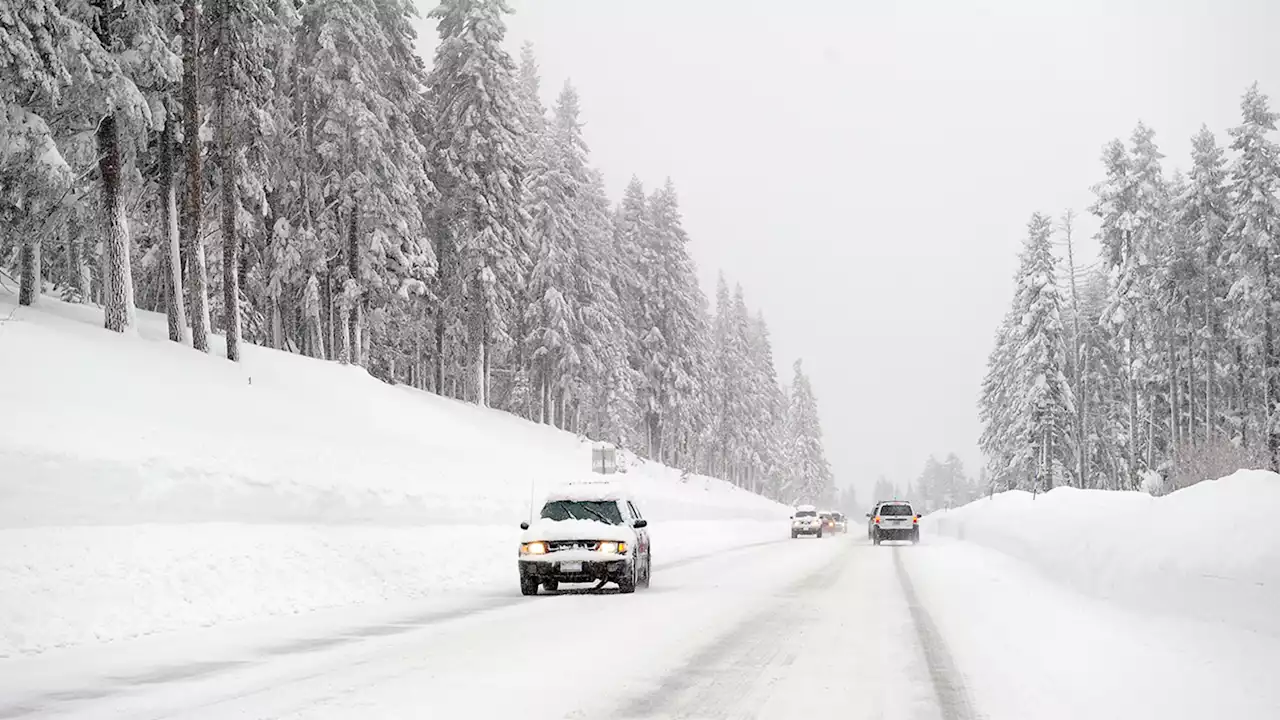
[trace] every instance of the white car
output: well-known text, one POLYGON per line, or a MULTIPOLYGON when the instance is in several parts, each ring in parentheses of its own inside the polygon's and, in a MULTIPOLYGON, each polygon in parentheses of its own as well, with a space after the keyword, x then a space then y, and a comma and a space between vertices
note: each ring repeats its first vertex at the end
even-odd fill
POLYGON ((597 589, 608 582, 615 583, 622 593, 633 593, 637 587, 649 587, 651 572, 651 554, 647 524, 633 502, 621 488, 609 483, 580 483, 566 486, 548 496, 539 513, 540 517, 532 523, 523 523, 518 562, 521 593, 536 596, 540 586, 550 592, 556 591, 561 583, 597 583, 597 589))
POLYGON ((811 505, 799 505, 792 516, 791 527, 791 537, 795 539, 802 535, 811 535, 821 538, 823 534, 823 521, 815 507, 811 505))
POLYGON ((891 501, 878 504, 873 512, 871 533, 873 544, 877 545, 886 540, 905 540, 914 544, 919 542, 919 516, 907 501, 891 501))

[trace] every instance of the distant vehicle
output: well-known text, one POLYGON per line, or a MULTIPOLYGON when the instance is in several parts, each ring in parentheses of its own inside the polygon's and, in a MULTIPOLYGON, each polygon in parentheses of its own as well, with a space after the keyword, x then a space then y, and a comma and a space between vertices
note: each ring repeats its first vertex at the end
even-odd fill
POLYGON ((834 513, 827 511, 819 511, 819 517, 821 521, 824 534, 836 534, 835 526, 834 513))
POLYGON ((598 583, 597 588, 611 582, 623 593, 633 593, 637 587, 649 587, 651 575, 651 551, 647 523, 627 494, 613 484, 594 482, 568 485, 548 496, 541 510, 539 519, 532 523, 521 523, 522 533, 518 563, 521 593, 526 596, 537 595, 540 586, 550 592, 558 590, 560 583, 598 583))
POLYGON ((821 538, 823 534, 823 524, 816 508, 811 505, 799 505, 792 517, 791 536, 794 540, 801 535, 811 535, 821 538))
POLYGON ((832 512, 833 528, 833 532, 842 534, 846 534, 848 531, 848 519, 843 513, 837 512, 832 512))
POLYGON ((871 516, 871 537, 873 544, 877 545, 886 540, 907 540, 914 544, 919 542, 919 516, 907 501, 890 501, 877 504, 871 516))

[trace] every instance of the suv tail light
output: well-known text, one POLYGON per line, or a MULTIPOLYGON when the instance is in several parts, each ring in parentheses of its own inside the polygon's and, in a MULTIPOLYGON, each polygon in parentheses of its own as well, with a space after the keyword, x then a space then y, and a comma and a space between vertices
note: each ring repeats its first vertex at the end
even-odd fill
POLYGON ((874 519, 874 523, 876 524, 880 524, 881 520, 882 519, 878 516, 877 515, 874 519))

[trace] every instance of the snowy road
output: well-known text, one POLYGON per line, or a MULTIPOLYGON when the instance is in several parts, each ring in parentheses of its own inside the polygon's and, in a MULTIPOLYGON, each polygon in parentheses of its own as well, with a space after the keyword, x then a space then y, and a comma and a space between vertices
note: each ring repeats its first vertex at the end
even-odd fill
POLYGON ((161 718, 292 718, 488 717, 553 718, 1069 718, 1073 717, 1194 718, 1246 713, 1273 718, 1280 707, 1280 691, 1265 676, 1280 660, 1280 638, 1143 613, 1077 594, 1000 555, 965 543, 928 539, 920 546, 875 547, 856 537, 778 542, 664 565, 657 558, 653 588, 630 596, 577 594, 523 598, 513 589, 444 604, 418 605, 380 618, 348 616, 232 629, 121 644, 96 652, 0 661, 0 718, 35 716, 161 718))

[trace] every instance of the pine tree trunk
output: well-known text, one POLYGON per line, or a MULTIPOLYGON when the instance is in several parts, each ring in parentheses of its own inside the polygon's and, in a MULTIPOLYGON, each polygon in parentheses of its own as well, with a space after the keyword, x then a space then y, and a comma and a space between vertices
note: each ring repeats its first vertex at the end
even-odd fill
POLYGON ((184 26, 184 47, 182 96, 184 147, 186 167, 182 236, 182 245, 187 255, 187 287, 193 348, 205 352, 209 352, 210 316, 208 294, 207 266, 201 228, 203 208, 200 128, 199 86, 200 30, 198 0, 183 0, 184 26))
POLYGON ((1246 370, 1244 360, 1243 344, 1237 341, 1235 349, 1238 378, 1237 384, 1238 396, 1238 411, 1241 427, 1240 433, 1241 441, 1241 447, 1245 448, 1249 447, 1248 427, 1250 410, 1248 399, 1248 386, 1246 382, 1246 370))
POLYGON ((130 239, 123 198, 121 156, 118 125, 114 114, 109 114, 101 121, 96 132, 99 155, 99 168, 102 184, 102 209, 106 233, 104 243, 104 324, 107 329, 122 333, 133 327, 137 321, 134 306, 130 259, 130 239))
POLYGON ((166 239, 165 258, 166 281, 165 285, 169 336, 172 341, 182 343, 187 342, 187 322, 182 279, 182 266, 176 193, 174 182, 174 119, 167 116, 160 138, 159 181, 161 192, 161 201, 166 239))
POLYGON ((275 293, 269 293, 270 315, 270 347, 278 350, 283 349, 284 346, 283 335, 284 337, 282 315, 280 307, 279 299, 275 293))
POLYGON ((445 328, 444 310, 442 304, 435 309, 436 320, 434 330, 435 346, 434 367, 434 389, 437 394, 444 395, 444 373, 445 359, 444 350, 445 328))
POLYGON ((84 243, 79 227, 73 222, 68 225, 67 235, 68 273, 67 282, 73 290, 76 297, 76 302, 88 302, 90 298, 90 279, 87 267, 84 262, 84 243))
POLYGON ((20 253, 20 276, 19 305, 24 306, 33 306, 38 304, 42 292, 41 233, 36 229, 31 229, 21 242, 20 253))
POLYGON ((348 280, 349 287, 344 294, 351 309, 347 329, 351 351, 350 362, 356 365, 362 365, 362 314, 358 291, 360 274, 359 270, 360 264, 358 234, 358 207, 354 200, 350 209, 348 242, 346 248, 348 280))
POLYGON ((226 358, 238 362, 241 328, 239 298, 239 240, 236 227, 237 196, 235 158, 230 102, 232 91, 233 55, 228 16, 233 10, 231 0, 222 0, 223 4, 219 19, 219 46, 220 62, 216 92, 216 130, 218 138, 220 179, 222 244, 223 248, 222 277, 226 347, 226 358))
POLYGON ((1134 371, 1132 331, 1129 331, 1129 347, 1127 351, 1127 367, 1129 396, 1128 449, 1128 476, 1125 480, 1126 489, 1132 485, 1137 473, 1137 391, 1134 371))
POLYGON ((1265 429, 1270 469, 1274 472, 1280 472, 1280 428, 1280 422, 1277 418, 1277 404, 1280 400, 1280 358, 1277 354, 1277 346, 1274 335, 1277 324, 1275 313, 1276 296, 1270 255, 1264 251, 1262 255, 1262 266, 1265 304, 1263 313, 1264 357, 1265 429))
POLYGON ((481 407, 487 407, 487 398, 485 392, 485 372, 487 345, 487 326, 482 332, 477 349, 477 354, 474 363, 474 376, 476 404, 481 407))

